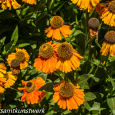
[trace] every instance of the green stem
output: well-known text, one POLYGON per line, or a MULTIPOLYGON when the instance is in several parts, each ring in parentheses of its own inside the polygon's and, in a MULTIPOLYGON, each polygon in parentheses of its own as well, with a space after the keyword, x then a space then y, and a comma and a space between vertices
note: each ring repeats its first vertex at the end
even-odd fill
POLYGON ((66 72, 64 76, 65 81, 68 81, 68 78, 66 72))
POLYGON ((88 37, 87 32, 88 34, 88 20, 87 9, 85 12, 86 17, 85 22, 85 35, 87 36, 84 37, 85 43, 85 50, 87 45, 88 44, 86 44, 88 39, 87 35, 88 37))
POLYGON ((90 40, 89 45, 89 49, 88 60, 88 64, 89 62, 90 55, 91 45, 91 37, 90 40))
POLYGON ((60 79, 60 81, 63 80, 63 79, 58 72, 56 72, 58 75, 60 79))
MULTIPOLYGON (((101 56, 101 59, 94 73, 94 78, 95 76, 95 75, 102 61, 103 56, 101 56)), ((94 81, 92 78, 91 82, 90 87, 93 85, 94 81)))
POLYGON ((100 62, 97 67, 94 73, 94 77, 98 69, 100 64, 101 64, 102 60, 103 55, 102 57, 101 55, 101 59, 100 62))

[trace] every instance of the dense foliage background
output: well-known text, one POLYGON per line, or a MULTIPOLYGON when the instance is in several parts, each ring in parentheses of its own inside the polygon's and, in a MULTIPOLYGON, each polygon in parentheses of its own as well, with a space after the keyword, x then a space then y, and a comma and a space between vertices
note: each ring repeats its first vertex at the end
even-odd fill
POLYGON ((100 52, 101 47, 104 40, 104 36, 107 31, 115 28, 111 28, 103 23, 98 14, 93 11, 90 13, 80 10, 79 7, 74 4, 69 0, 38 0, 36 5, 31 5, 17 0, 17 2, 21 4, 21 7, 17 9, 0 9, 0 61, 6 64, 7 70, 11 70, 6 60, 9 54, 15 52, 15 48, 22 48, 26 49, 30 56, 29 65, 27 68, 21 70, 21 72, 18 76, 16 83, 10 88, 6 89, 5 93, 0 95, 1 108, 5 109, 14 108, 25 109, 29 108, 33 109, 44 108, 46 115, 57 115, 55 114, 64 115, 110 115, 115 114, 115 72, 115 57, 106 56, 102 56, 100 52), (63 42, 65 41, 71 43, 74 48, 79 54, 83 56, 80 67, 76 70, 66 74, 71 82, 75 84, 79 84, 80 88, 84 89, 85 95, 85 102, 76 110, 71 111, 60 109, 57 104, 53 102, 52 98, 53 94, 53 86, 60 81, 60 75, 63 79, 64 73, 60 72, 60 71, 49 74, 45 74, 38 71, 33 67, 34 60, 38 57, 38 50, 41 45, 51 40, 51 38, 47 38, 44 30, 50 26, 50 19, 56 15, 60 16, 65 20, 64 24, 71 26, 72 34, 68 38, 64 39, 64 38, 60 41, 54 41, 57 42, 63 42), (26 102, 20 102, 20 97, 21 99, 22 93, 17 88, 21 86, 21 80, 30 80, 34 78, 39 77, 38 76, 43 78, 47 83, 44 88, 47 92, 47 94, 43 100, 39 104, 27 105, 26 102), (89 54, 89 45, 90 39, 88 29, 88 21, 90 17, 95 17, 99 19, 100 23, 99 28, 99 33, 98 38, 91 39, 91 48, 89 54))

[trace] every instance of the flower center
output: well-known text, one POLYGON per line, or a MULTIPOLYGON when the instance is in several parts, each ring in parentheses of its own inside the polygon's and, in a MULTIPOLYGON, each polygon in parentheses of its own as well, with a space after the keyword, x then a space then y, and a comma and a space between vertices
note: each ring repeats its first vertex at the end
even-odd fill
POLYGON ((13 59, 11 62, 11 66, 12 68, 16 68, 20 67, 20 61, 17 59, 13 59))
POLYGON ((62 43, 61 43, 57 49, 57 52, 59 56, 60 57, 64 59, 67 59, 71 57, 73 53, 73 49, 72 45, 66 42, 62 43))
POLYGON ((50 44, 44 43, 46 44, 41 45, 39 49, 39 54, 44 58, 50 58, 53 54, 54 51, 52 46, 50 44))
POLYGON ((60 95, 64 97, 69 97, 73 96, 74 92, 74 85, 70 82, 65 82, 61 83, 59 90, 60 95))
POLYGON ((64 21, 63 18, 62 18, 59 16, 55 16, 51 19, 50 23, 53 28, 59 28, 63 25, 64 21))
POLYGON ((111 1, 108 6, 109 11, 112 11, 110 12, 115 13, 115 1, 111 1))
POLYGON ((25 60, 25 56, 24 52, 20 51, 18 51, 17 53, 16 51, 15 58, 17 59, 21 62, 23 62, 25 60))
POLYGON ((105 35, 104 37, 106 42, 107 41, 109 43, 115 43, 115 31, 108 31, 105 35))
POLYGON ((99 25, 100 24, 98 19, 96 18, 90 18, 88 22, 88 26, 93 29, 97 29, 99 25))
POLYGON ((29 93, 34 91, 36 88, 36 84, 32 81, 28 81, 25 86, 25 90, 29 93))

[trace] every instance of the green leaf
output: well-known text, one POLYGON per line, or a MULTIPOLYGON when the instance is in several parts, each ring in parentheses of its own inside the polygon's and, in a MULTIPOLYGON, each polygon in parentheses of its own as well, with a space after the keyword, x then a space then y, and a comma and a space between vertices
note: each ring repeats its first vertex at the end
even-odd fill
POLYGON ((83 103, 85 107, 89 112, 91 108, 89 104, 85 101, 85 102, 83 103))
POLYGON ((110 77, 109 78, 113 87, 113 90, 115 90, 115 84, 114 80, 110 77))
POLYGON ((94 94, 95 93, 90 92, 86 93, 85 94, 85 101, 91 101, 97 98, 96 97, 94 94))
POLYGON ((1 13, 5 11, 4 9, 1 9, 0 12, 1 13))
POLYGON ((77 82, 80 87, 83 88, 84 88, 85 83, 86 83, 89 78, 90 77, 86 74, 84 74, 80 76, 79 79, 81 79, 77 82))
POLYGON ((112 111, 113 115, 115 115, 115 109, 112 109, 112 111))
POLYGON ((90 110, 90 111, 94 110, 98 110, 99 112, 100 107, 100 103, 96 102, 94 102, 93 106, 90 110))
POLYGON ((77 82, 80 87, 84 89, 84 87, 86 83, 89 78, 93 78, 97 83, 99 80, 99 78, 97 78, 92 74, 84 74, 80 76, 79 79, 81 79, 77 82))
POLYGON ((14 46, 17 42, 18 40, 18 25, 17 25, 12 35, 11 40, 12 42, 14 39, 14 44, 13 42, 14 46))
POLYGON ((25 15, 27 11, 29 8, 29 6, 27 6, 27 7, 23 9, 22 14, 23 15, 25 15))
POLYGON ((56 81, 55 83, 48 83, 43 86, 40 88, 39 87, 39 91, 43 91, 44 90, 49 92, 53 92, 53 88, 56 83, 57 85, 56 81))
POLYGON ((107 103, 109 107, 111 110, 115 110, 115 97, 111 98, 107 98, 107 103))
POLYGON ((81 34, 85 35, 82 31, 78 30, 76 30, 73 35, 73 36, 77 36, 77 35, 81 34))
POLYGON ((23 43, 18 45, 19 48, 24 47, 30 45, 30 43, 23 43))
POLYGON ((4 51, 1 53, 5 54, 8 53, 9 49, 12 47, 13 43, 13 41, 10 42, 4 46, 4 51))

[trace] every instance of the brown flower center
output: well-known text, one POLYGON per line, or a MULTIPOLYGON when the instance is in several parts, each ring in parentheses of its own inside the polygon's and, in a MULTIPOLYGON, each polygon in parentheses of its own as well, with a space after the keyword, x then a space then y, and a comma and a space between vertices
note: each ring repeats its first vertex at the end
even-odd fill
POLYGON ((107 41, 109 43, 115 43, 115 31, 108 31, 105 35, 104 37, 106 42, 107 41))
POLYGON ((61 43, 57 49, 57 52, 59 56, 60 57, 64 59, 67 59, 71 57, 73 53, 73 48, 71 44, 66 42, 62 43, 61 43))
POLYGON ((25 56, 24 52, 20 51, 18 51, 17 53, 16 51, 15 58, 17 59, 21 62, 23 62, 25 60, 25 56))
POLYGON ((98 29, 99 24, 100 24, 98 19, 96 18, 90 18, 88 22, 88 26, 93 29, 98 29))
POLYGON ((11 66, 12 68, 16 68, 20 67, 20 61, 17 59, 13 59, 11 62, 11 66))
POLYGON ((34 91, 36 88, 36 84, 32 81, 28 81, 25 86, 25 90, 29 93, 34 91))
POLYGON ((51 19, 50 23, 53 28, 59 28, 63 25, 64 21, 63 18, 62 18, 59 16, 55 16, 51 19))
POLYGON ((52 46, 50 44, 44 43, 46 44, 41 45, 39 49, 39 54, 44 58, 50 58, 53 54, 54 51, 52 46))
POLYGON ((74 85, 70 82, 65 82, 61 83, 59 90, 60 95, 64 97, 69 97, 73 96, 74 92, 74 85))
POLYGON ((112 11, 110 12, 115 13, 115 1, 111 1, 108 6, 109 11, 112 11))

